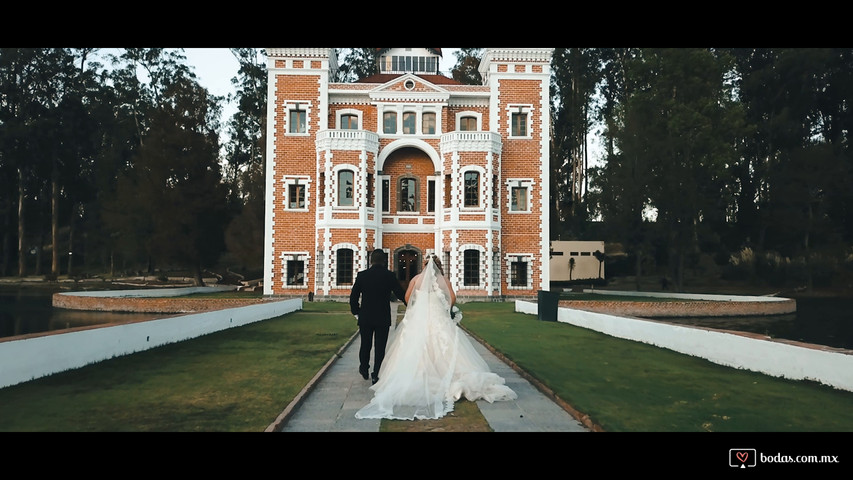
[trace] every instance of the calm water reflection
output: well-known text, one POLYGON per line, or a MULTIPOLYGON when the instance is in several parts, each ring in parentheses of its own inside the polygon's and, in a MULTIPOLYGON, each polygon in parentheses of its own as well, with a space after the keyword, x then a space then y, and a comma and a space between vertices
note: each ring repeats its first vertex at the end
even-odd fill
MULTIPOLYGON (((853 349, 853 298, 797 298, 797 314, 759 317, 695 318, 666 318, 668 322, 757 333, 773 337, 818 344, 839 348, 853 349)), ((52 308, 51 297, 58 288, 0 286, 0 338, 5 337, 117 322, 124 322, 164 318, 171 315, 79 311, 52 308)))
POLYGON ((796 298, 797 310, 796 314, 754 317, 726 317, 674 318, 660 319, 668 322, 722 329, 741 331, 766 335, 771 337, 848 349, 853 349, 853 299, 845 298, 796 298))
POLYGON ((172 315, 162 314, 82 311, 52 308, 52 294, 59 291, 69 291, 44 286, 32 287, 0 286, 0 338, 96 325, 111 323, 120 323, 168 317, 172 315))

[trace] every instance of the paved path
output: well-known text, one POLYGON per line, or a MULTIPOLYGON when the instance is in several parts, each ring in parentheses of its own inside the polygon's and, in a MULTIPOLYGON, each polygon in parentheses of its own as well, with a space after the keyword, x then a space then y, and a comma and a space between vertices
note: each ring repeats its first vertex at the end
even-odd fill
MULTIPOLYGON (((370 401, 373 392, 369 389, 371 382, 362 378, 358 372, 358 334, 356 333, 338 355, 330 361, 294 401, 266 431, 273 432, 378 432, 381 420, 375 419, 355 419, 355 412, 370 401)), ((481 412, 495 432, 587 432, 592 430, 579 421, 549 396, 544 393, 480 343, 469 336, 476 349, 492 370, 506 380, 506 384, 518 394, 517 400, 491 403, 482 400, 476 402, 481 412)), ((394 337, 396 328, 392 327, 389 337, 389 346, 394 337)), ((392 316, 396 317, 396 309, 399 304, 394 303, 392 316)))

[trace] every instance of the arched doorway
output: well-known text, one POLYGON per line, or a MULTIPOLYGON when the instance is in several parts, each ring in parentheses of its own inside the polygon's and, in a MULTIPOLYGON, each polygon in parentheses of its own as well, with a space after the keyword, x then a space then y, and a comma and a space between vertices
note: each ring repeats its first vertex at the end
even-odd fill
POLYGON ((394 271, 403 289, 406 290, 412 278, 420 272, 421 258, 421 252, 416 248, 410 245, 407 245, 395 251, 394 262, 394 271))

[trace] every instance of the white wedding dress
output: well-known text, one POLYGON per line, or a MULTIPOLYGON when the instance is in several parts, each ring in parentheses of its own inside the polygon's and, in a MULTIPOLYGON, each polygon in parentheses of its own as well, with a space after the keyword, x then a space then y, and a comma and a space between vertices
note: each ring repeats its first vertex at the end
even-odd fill
POLYGON ((455 401, 463 397, 471 401, 482 399, 490 402, 515 399, 518 395, 505 384, 505 380, 491 371, 457 323, 463 316, 458 312, 452 320, 450 314, 450 295, 439 270, 430 258, 424 270, 422 282, 412 293, 405 313, 380 369, 378 382, 371 387, 374 392, 373 400, 354 415, 359 419, 374 418, 399 419, 404 420, 441 418, 453 410, 455 401))

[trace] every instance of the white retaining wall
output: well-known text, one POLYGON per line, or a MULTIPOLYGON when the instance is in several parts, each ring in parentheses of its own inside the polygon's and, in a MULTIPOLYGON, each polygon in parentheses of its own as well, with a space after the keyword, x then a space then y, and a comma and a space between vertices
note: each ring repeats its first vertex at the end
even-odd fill
MULTIPOLYGON (((616 337, 645 343, 706 359, 721 365, 763 373, 773 376, 797 380, 810 380, 848 391, 853 391, 853 352, 830 348, 822 349, 795 345, 779 341, 758 339, 701 327, 675 325, 632 317, 623 317, 574 309, 559 307, 556 321, 594 330, 616 337)), ((516 312, 538 315, 538 303, 518 300, 515 308, 516 312)))
MULTIPOLYGON (((6 387, 45 376, 156 347, 271 318, 302 309, 302 299, 296 298, 247 306, 133 323, 87 329, 78 331, 0 342, 0 388, 6 387)), ((182 294, 186 294, 187 290, 183 289, 182 294)))

